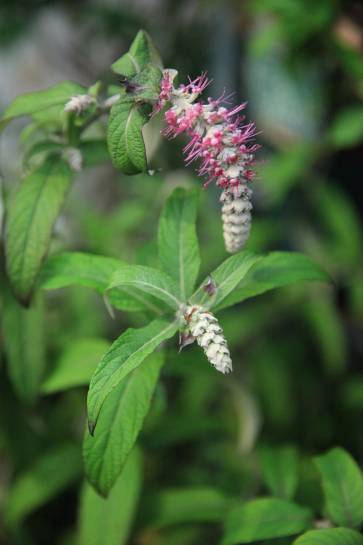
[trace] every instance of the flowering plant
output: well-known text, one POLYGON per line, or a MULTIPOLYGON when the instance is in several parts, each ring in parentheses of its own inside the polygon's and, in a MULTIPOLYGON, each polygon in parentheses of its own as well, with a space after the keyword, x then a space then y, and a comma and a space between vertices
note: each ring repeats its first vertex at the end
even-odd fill
MULTIPOLYGON (((3 277, 4 335, 9 378, 19 398, 33 404, 40 394, 57 392, 57 369, 44 380, 43 356, 37 358, 37 366, 27 366, 30 357, 27 350, 19 356, 17 344, 12 342, 15 319, 26 325, 20 337, 30 337, 33 349, 40 339, 38 319, 41 314, 41 300, 48 291, 75 285, 91 288, 102 295, 111 313, 116 309, 137 315, 131 320, 142 327, 124 329, 111 346, 97 345, 97 364, 80 377, 73 367, 60 389, 81 385, 89 386, 87 399, 88 427, 83 442, 85 474, 93 489, 87 485, 83 506, 85 510, 93 508, 100 514, 106 505, 93 490, 115 505, 128 479, 137 482, 141 459, 135 445, 149 410, 166 354, 166 342, 178 333, 180 350, 195 342, 202 348, 208 362, 223 374, 231 373, 233 354, 216 314, 247 299, 277 288, 301 281, 329 281, 328 275, 311 259, 299 253, 278 252, 262 255, 240 250, 247 241, 251 222, 251 203, 254 155, 259 146, 254 141, 257 132, 253 123, 246 123, 243 114, 246 104, 227 108, 229 97, 223 96, 203 102, 199 98, 209 83, 205 73, 184 85, 175 86, 176 71, 163 69, 160 57, 149 36, 141 30, 128 51, 111 68, 122 80, 104 91, 98 81, 87 89, 71 82, 63 82, 47 90, 18 97, 6 110, 1 121, 2 127, 16 117, 26 116, 31 118, 29 134, 38 135, 28 148, 24 160, 24 179, 7 203, 5 241, 6 273, 3 277), (47 256, 54 226, 74 177, 83 169, 108 159, 125 175, 148 172, 148 165, 142 131, 143 126, 163 111, 166 126, 161 133, 170 139, 185 134, 188 140, 184 148, 186 165, 198 162, 197 173, 205 179, 204 187, 214 182, 221 191, 223 230, 226 250, 232 254, 197 285, 201 261, 196 225, 200 189, 176 188, 167 198, 159 221, 157 245, 158 266, 130 264, 115 258, 83 252, 60 252, 47 256), (107 137, 89 137, 89 129, 106 129, 107 137), (30 376, 24 381, 24 367, 30 376)), ((252 534, 258 540, 302 533, 313 526, 312 512, 290 501, 295 493, 294 485, 283 498, 268 498, 240 507, 219 501, 226 521, 224 544, 250 543, 252 534), (250 521, 265 516, 269 521, 271 512, 280 513, 281 525, 267 524, 257 530, 250 521), (246 519, 253 528, 246 530, 246 519)), ((359 470, 345 452, 335 451, 316 461, 326 487, 330 518, 335 524, 347 525, 347 516, 329 499, 330 475, 328 466, 338 460, 346 469, 350 482, 361 479, 359 470)), ((79 446, 68 444, 52 454, 50 467, 55 459, 66 469, 54 484, 52 471, 50 480, 57 489, 79 474, 79 446), (72 471, 67 468, 68 458, 73 460, 72 471)), ((27 513, 27 506, 18 507, 22 487, 6 508, 6 524, 14 530, 27 513)), ((363 519, 358 506, 354 513, 354 527, 363 519)), ((354 541, 354 530, 342 529, 354 541)), ((285 452, 276 454, 280 461, 286 458, 285 452)), ((267 477, 267 481, 274 494, 276 489, 267 477)))

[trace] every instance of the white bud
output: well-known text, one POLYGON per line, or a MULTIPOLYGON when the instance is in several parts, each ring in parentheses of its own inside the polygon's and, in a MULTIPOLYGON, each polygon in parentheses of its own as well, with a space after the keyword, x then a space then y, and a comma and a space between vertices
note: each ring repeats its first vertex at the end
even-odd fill
POLYGON ((65 104, 64 111, 72 113, 79 115, 82 113, 90 106, 95 102, 95 99, 89 95, 85 94, 86 95, 76 95, 71 97, 69 101, 65 104))
POLYGON ((216 317, 212 314, 199 306, 188 306, 185 311, 185 316, 191 335, 195 338, 197 342, 203 349, 210 363, 219 371, 225 374, 232 371, 232 361, 225 337, 216 317))
POLYGON ((65 150, 64 154, 67 161, 71 169, 76 172, 80 172, 82 170, 83 162, 83 157, 81 152, 79 149, 70 147, 65 150))
POLYGON ((252 205, 250 201, 252 192, 245 185, 241 185, 236 189, 225 189, 222 193, 220 199, 222 206, 222 211, 223 231, 226 250, 231 253, 235 253, 243 247, 249 236, 251 225, 251 215, 252 205))

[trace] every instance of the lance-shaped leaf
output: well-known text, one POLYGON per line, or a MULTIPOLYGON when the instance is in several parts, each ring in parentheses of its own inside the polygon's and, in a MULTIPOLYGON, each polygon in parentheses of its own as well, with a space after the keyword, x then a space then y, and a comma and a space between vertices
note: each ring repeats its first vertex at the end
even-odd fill
POLYGON ((142 461, 140 452, 135 448, 130 455, 108 498, 102 498, 88 483, 84 484, 81 495, 78 545, 123 545, 127 543, 141 489, 142 471, 142 461))
POLYGON ((164 358, 160 352, 149 357, 142 366, 137 367, 129 374, 127 378, 116 386, 105 401, 93 436, 86 432, 84 443, 84 459, 87 478, 97 491, 106 497, 122 470, 140 432, 145 417, 148 411, 164 358))
POLYGON ((308 281, 328 282, 332 280, 327 273, 320 268, 320 266, 307 256, 299 253, 289 252, 273 252, 258 260, 247 272, 235 288, 223 301, 217 302, 215 308, 219 310, 225 308, 249 298, 263 293, 267 291, 299 282, 308 281))
POLYGON ((150 296, 166 304, 166 306, 175 311, 178 309, 181 303, 177 298, 178 292, 178 288, 175 282, 166 273, 150 267, 138 265, 126 265, 113 273, 110 283, 107 288, 106 295, 115 293, 118 289, 127 287, 132 288, 130 291, 130 298, 134 292, 137 299, 145 295, 150 296))
POLYGON ((61 152, 64 145, 60 143, 49 140, 42 140, 37 142, 26 151, 23 161, 24 165, 30 168, 32 163, 35 157, 39 165, 39 160, 46 157, 48 155, 53 152, 61 152))
POLYGON ((10 203, 6 228, 6 239, 5 243, 7 266, 7 271, 15 293, 21 301, 27 302, 32 291, 34 283, 48 248, 54 224, 59 214, 71 182, 71 172, 66 163, 57 155, 49 158, 37 169, 25 178, 10 203))
POLYGON ((150 525, 153 527, 163 527, 171 525, 205 522, 222 522, 231 506, 234 501, 227 497, 218 490, 213 488, 203 487, 192 487, 188 488, 179 488, 162 490, 157 494, 153 494, 152 499, 152 506, 150 506, 150 525))
POLYGON ((48 258, 41 269, 37 285, 43 289, 51 290, 76 285, 93 288, 102 294, 109 283, 113 273, 126 263, 121 260, 108 257, 79 252, 61 252, 63 253, 53 255, 48 258))
POLYGON ((66 443, 56 447, 40 457, 23 473, 16 478, 6 502, 4 513, 4 518, 8 527, 15 527, 19 525, 24 518, 50 500, 75 481, 80 475, 82 471, 82 462, 80 450, 78 445, 66 443))
MULTIPOLYGON (((47 290, 63 288, 72 285, 77 285, 92 288, 102 295, 110 283, 113 273, 126 265, 123 261, 108 257, 78 252, 65 252, 49 257, 43 266, 39 275, 38 284, 39 287, 47 290)), ((161 313, 163 305, 159 304, 155 299, 144 294, 138 293, 130 287, 123 286, 109 294, 109 301, 117 309, 129 311, 151 311, 155 313, 161 313)))
POLYGON ((262 474, 263 478, 271 493, 284 499, 290 499, 294 496, 298 483, 298 456, 296 448, 292 446, 284 446, 280 447, 262 447, 260 454, 260 459, 262 474))
POLYGON ((8 373, 14 388, 18 396, 27 403, 33 403, 37 396, 45 368, 46 363, 45 352, 45 338, 43 308, 42 299, 40 295, 35 298, 30 308, 26 309, 20 305, 7 288, 3 298, 2 319, 2 325, 8 373))
POLYGON ((197 197, 196 191, 187 191, 182 188, 177 188, 168 199, 166 203, 159 222, 158 239, 159 259, 163 270, 169 274, 177 283, 179 287, 179 294, 183 301, 187 299, 193 291, 200 267, 200 257, 198 241, 196 233, 197 197))
POLYGON ((88 385, 100 359, 109 347, 109 342, 101 338, 82 338, 73 341, 70 345, 65 348, 51 373, 47 376, 42 385, 41 389, 42 393, 48 394, 65 390, 71 388, 88 385))
POLYGON ((292 545, 363 545, 363 535, 349 528, 326 528, 328 529, 312 530, 305 533, 294 541, 292 545))
POLYGON ((22 116, 27 116, 58 106, 62 108, 71 97, 78 94, 83 94, 86 92, 85 88, 75 83, 68 81, 63 81, 45 90, 33 92, 18 96, 9 106, 5 111, 0 121, 0 130, 10 121, 14 118, 22 116))
POLYGON ((292 502, 275 498, 260 498, 255 500, 249 501, 242 505, 233 508, 227 517, 224 536, 222 541, 222 545, 234 545, 250 543, 263 540, 294 535, 299 533, 311 527, 312 523, 312 514, 309 509, 304 508, 292 502))
POLYGON ((363 476, 360 469, 354 460, 347 452, 340 448, 335 448, 321 456, 315 458, 315 463, 321 475, 325 498, 327 512, 332 521, 339 525, 353 527, 358 527, 363 521, 363 476))
POLYGON ((175 333, 177 329, 177 324, 163 319, 157 319, 152 322, 143 328, 137 329, 130 328, 123 333, 111 346, 100 362, 98 367, 91 381, 87 402, 88 410, 89 429, 93 432, 102 406, 109 395, 128 374, 139 366, 144 360, 149 355, 164 341, 172 337, 175 333))
POLYGON ((115 73, 129 77, 132 77, 139 73, 150 63, 154 64, 160 68, 162 68, 162 62, 159 54, 148 33, 143 30, 140 30, 133 41, 128 52, 112 64, 111 68, 115 73))
POLYGON ((196 292, 192 297, 192 303, 199 304, 211 308, 224 306, 223 303, 236 288, 244 278, 251 267, 262 258, 249 252, 242 252, 230 257, 226 260, 204 280, 196 292), (212 281, 214 288, 211 292, 208 287, 212 281))
POLYGON ((363 545, 363 535, 349 528, 326 528, 328 529, 315 530, 311 530, 305 533, 294 541, 292 545, 363 545))
POLYGON ((107 141, 109 150, 113 164, 124 173, 131 175, 147 171, 147 162, 145 146, 142 133, 142 127, 148 121, 151 110, 149 105, 135 103, 133 99, 124 99, 113 106, 110 112, 108 123, 107 136, 107 141))

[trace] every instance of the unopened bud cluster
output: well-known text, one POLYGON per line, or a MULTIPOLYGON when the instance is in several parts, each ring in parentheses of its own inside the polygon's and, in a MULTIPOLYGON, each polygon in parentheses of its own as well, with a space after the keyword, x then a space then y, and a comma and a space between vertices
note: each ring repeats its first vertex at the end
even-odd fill
POLYGON ((90 95, 85 94, 83 95, 76 95, 71 97, 69 101, 65 105, 64 110, 70 113, 74 113, 75 115, 79 115, 88 109, 96 100, 90 95))
POLYGON ((251 215, 252 205, 250 201, 252 191, 248 188, 246 184, 241 184, 237 191, 229 189, 223 190, 220 199, 222 206, 223 233, 226 250, 231 253, 236 252, 243 247, 249 236, 251 227, 251 215))
POLYGON ((173 82, 175 71, 165 70, 161 82, 159 98, 154 111, 160 111, 168 101, 172 105, 165 113, 166 128, 162 133, 171 139, 182 133, 186 133, 191 139, 184 149, 186 164, 199 160, 198 175, 206 177, 205 187, 213 181, 223 190, 221 200, 223 204, 222 214, 227 252, 236 252, 244 245, 250 231, 251 213, 252 207, 250 203, 251 189, 248 187, 254 176, 254 172, 251 167, 254 163, 254 153, 260 146, 251 143, 256 134, 254 123, 244 123, 245 117, 239 113, 246 107, 245 103, 230 109, 223 106, 228 97, 222 96, 216 99, 209 98, 206 103, 196 100, 209 83, 205 74, 188 83, 175 88, 173 82))
POLYGON ((194 337, 198 344, 204 351, 210 363, 219 371, 226 374, 232 371, 232 361, 225 337, 222 329, 217 319, 213 314, 199 306, 188 306, 185 310, 184 317, 186 321, 189 332, 194 337))

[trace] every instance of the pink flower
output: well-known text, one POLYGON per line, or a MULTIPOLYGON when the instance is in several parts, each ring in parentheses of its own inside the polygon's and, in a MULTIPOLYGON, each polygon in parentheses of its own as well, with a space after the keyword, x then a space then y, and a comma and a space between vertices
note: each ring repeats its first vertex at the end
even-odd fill
POLYGON ((159 112, 168 102, 171 106, 164 112, 166 126, 161 133, 169 138, 174 138, 184 132, 189 139, 183 150, 187 166, 198 160, 197 174, 205 178, 204 187, 214 182, 223 190, 221 195, 223 232, 226 250, 232 253, 240 250, 247 240, 250 232, 252 207, 251 200, 252 190, 248 187, 254 176, 254 153, 261 147, 253 142, 256 132, 255 123, 245 123, 245 116, 240 113, 246 108, 246 102, 229 109, 225 105, 229 99, 224 94, 216 99, 208 98, 207 102, 202 102, 199 97, 209 83, 205 73, 193 80, 189 79, 189 83, 176 88, 173 84, 176 72, 165 69, 160 88, 160 93, 154 111, 159 112))
POLYGON ((245 117, 241 113, 246 107, 245 103, 228 110, 223 104, 227 101, 224 95, 216 99, 208 98, 207 103, 197 100, 209 83, 208 79, 205 73, 193 80, 189 79, 189 83, 176 88, 172 85, 176 73, 165 69, 161 83, 159 98, 154 111, 159 112, 168 102, 172 105, 165 113, 166 128, 161 132, 169 138, 174 138, 182 133, 187 134, 190 140, 184 148, 185 160, 187 164, 199 160, 198 175, 206 177, 205 186, 214 181, 220 188, 230 188, 241 194, 241 186, 253 180, 254 173, 251 168, 254 163, 254 153, 260 146, 251 143, 256 134, 255 123, 244 123, 245 117))

